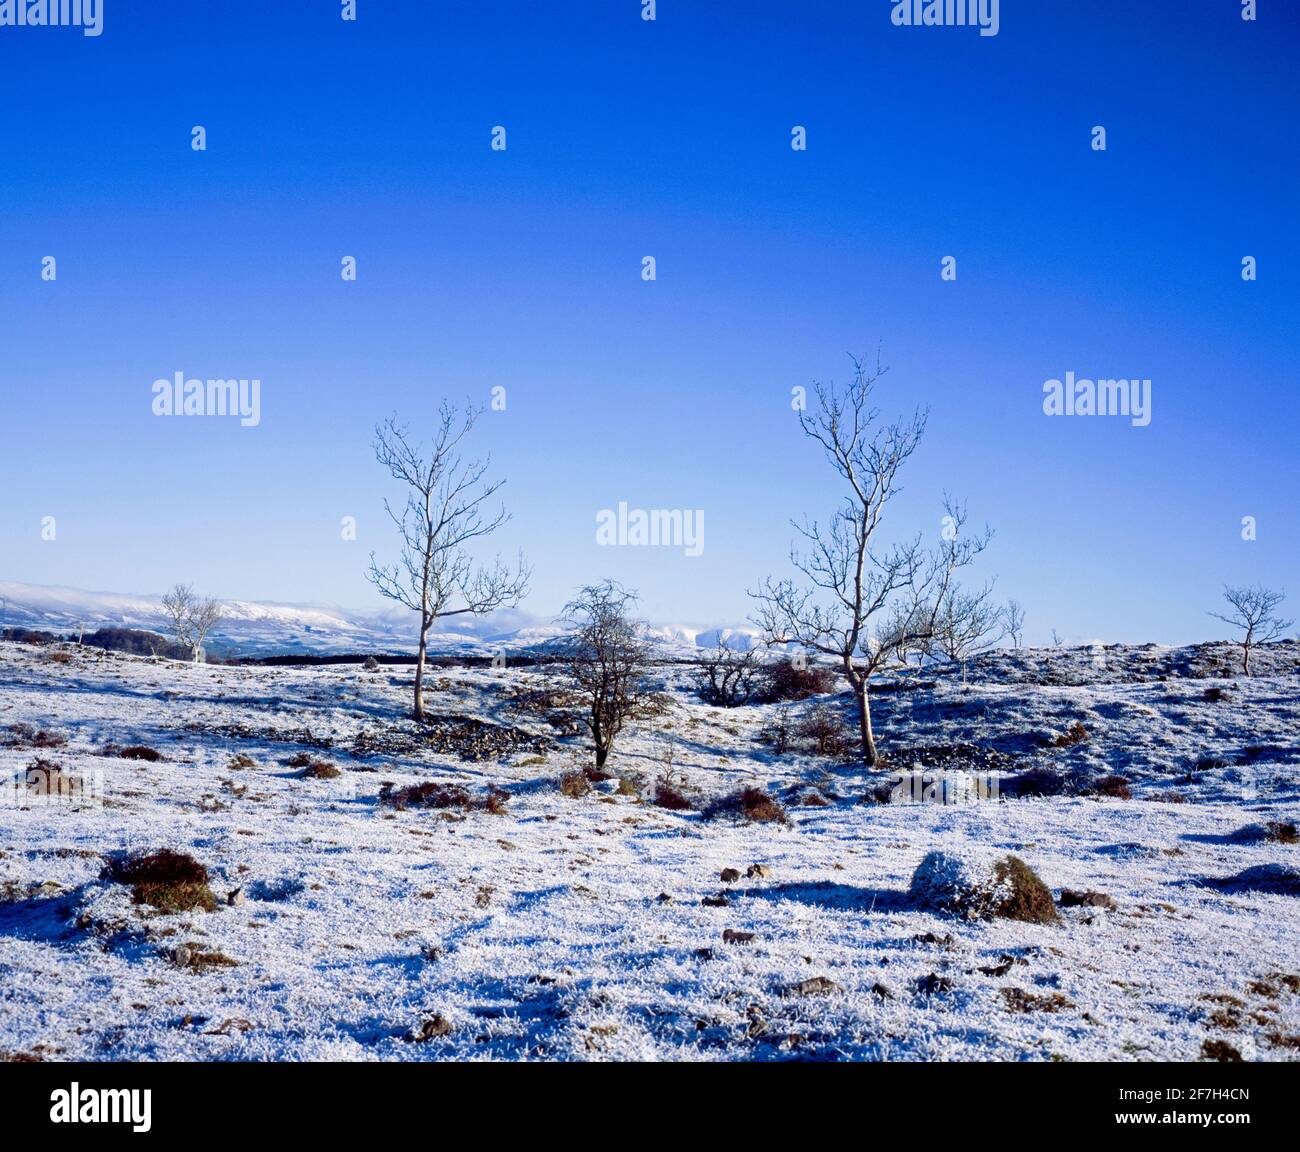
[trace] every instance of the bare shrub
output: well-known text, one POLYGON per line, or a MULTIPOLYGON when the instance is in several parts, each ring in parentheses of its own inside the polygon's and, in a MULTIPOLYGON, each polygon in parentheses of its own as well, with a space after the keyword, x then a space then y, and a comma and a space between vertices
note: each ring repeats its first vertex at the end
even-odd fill
POLYGON ((1123 799, 1131 799, 1132 795, 1128 779, 1120 775, 1107 775, 1094 780, 1089 789, 1089 795, 1123 799))
POLYGON ((4 733, 0 738, 0 746, 14 748, 56 749, 65 746, 68 741, 65 735, 51 730, 39 729, 26 722, 18 722, 8 726, 4 733))
POLYGON ((155 763, 165 759, 162 753, 150 747, 142 745, 135 745, 121 746, 111 743, 102 749, 102 756, 155 763))
POLYGON ((833 707, 824 703, 813 706, 798 723, 797 735, 809 744, 816 755, 837 758, 845 756, 851 749, 841 714, 833 707))
POLYGON ((701 667, 697 674, 698 690, 702 701, 716 706, 730 708, 749 703, 761 685, 763 669, 756 649, 739 650, 729 647, 719 638, 717 648, 701 660, 701 667))
POLYGON ((707 805, 702 814, 708 820, 724 817, 736 818, 751 823, 770 823, 789 824, 788 816, 782 805, 765 791, 756 787, 745 787, 713 801, 707 805))
POLYGON ((111 860, 107 868, 108 878, 120 883, 132 885, 132 900, 138 904, 147 904, 167 912, 197 910, 214 911, 218 903, 209 886, 209 874, 205 866, 188 854, 164 848, 147 854, 135 854, 111 860))
POLYGON ((802 701, 814 696, 828 694, 835 690, 836 674, 833 668, 801 659, 772 662, 763 666, 760 683, 756 691, 756 700, 767 703, 802 701))
POLYGON ((382 786, 378 799, 379 804, 400 811, 410 808, 455 809, 462 811, 480 811, 495 815, 505 814, 509 793, 495 786, 490 786, 482 798, 476 800, 465 787, 452 783, 423 782, 395 789, 387 783, 382 786))
POLYGON ((589 794, 592 790, 591 783, 580 769, 566 773, 560 778, 559 787, 562 794, 570 798, 580 798, 589 794))
POLYGON ((771 746, 773 753, 779 756, 785 754, 791 746, 793 739, 793 729, 788 714, 784 711, 780 711, 772 722, 758 733, 758 739, 762 742, 771 746))
POLYGON ((1089 733, 1083 724, 1076 720, 1069 726, 1065 732, 1051 739, 1051 746, 1058 748, 1071 747, 1087 741, 1089 737, 1089 733))

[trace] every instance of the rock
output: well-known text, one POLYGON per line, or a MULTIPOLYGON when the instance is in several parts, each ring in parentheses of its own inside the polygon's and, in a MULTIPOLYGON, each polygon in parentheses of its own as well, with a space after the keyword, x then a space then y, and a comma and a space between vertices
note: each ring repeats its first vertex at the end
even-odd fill
POLYGON ((733 883, 739 880, 741 875, 737 869, 728 867, 723 869, 720 874, 720 880, 724 883, 733 883))
POLYGON ((730 907, 730 900, 724 895, 704 897, 701 905, 708 907, 730 907))
POLYGON ((754 938, 754 933, 729 929, 723 931, 723 939, 724 943, 735 944, 744 944, 752 942, 754 938))
POLYGON ((672 903, 672 897, 665 892, 661 892, 656 898, 656 902, 662 904, 672 903))
POLYGON ((246 898, 242 886, 228 893, 226 900, 227 905, 231 907, 238 907, 243 906, 246 902, 246 898))
POLYGON ((750 865, 746 872, 746 877, 753 879, 766 879, 771 877, 772 873, 772 869, 767 865, 755 863, 750 865))
POLYGON ((890 1000, 895 999, 895 993, 887 986, 880 982, 876 982, 871 985, 870 991, 875 995, 882 999, 890 1000))
POLYGON ((1107 894, 1091 890, 1081 891, 1066 889, 1062 889, 1059 900, 1061 907, 1086 907, 1112 909, 1116 907, 1115 901, 1107 894))
POLYGON ((408 1032, 404 1038, 409 1042, 423 1042, 451 1035, 454 1031, 453 1025, 439 1013, 422 1021, 408 1032))
POLYGON ((840 990, 840 986, 828 977, 822 976, 815 976, 793 984, 786 989, 786 994, 803 996, 818 995, 827 995, 840 990))
POLYGON ((922 995, 931 996, 945 994, 951 991, 954 986, 951 979, 932 972, 918 979, 914 983, 915 990, 922 995))
POLYGON ((966 919, 1004 918, 1034 923, 1056 923, 1059 919, 1050 890, 1028 865, 1012 855, 996 856, 983 850, 969 849, 960 854, 936 851, 928 853, 914 872, 908 894, 910 901, 918 908, 958 915, 966 919))
POLYGON ((181 944, 174 948, 171 953, 171 959, 177 965, 183 967, 188 967, 191 963, 193 959, 193 954, 190 948, 186 944, 181 944))

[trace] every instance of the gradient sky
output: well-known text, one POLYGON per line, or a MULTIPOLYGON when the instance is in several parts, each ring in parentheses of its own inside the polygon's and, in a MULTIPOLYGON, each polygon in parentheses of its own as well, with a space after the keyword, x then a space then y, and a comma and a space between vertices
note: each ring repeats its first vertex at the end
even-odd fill
POLYGON ((610 575, 640 589, 646 617, 705 625, 743 621, 759 578, 788 573, 789 517, 830 512, 839 492, 790 411, 791 387, 847 378, 849 352, 882 352, 891 369, 880 400, 890 413, 928 403, 932 424, 885 529, 937 534, 943 490, 961 495, 998 533, 981 573, 1027 606, 1029 638, 1181 642, 1226 634, 1207 617, 1225 581, 1285 585, 1300 604, 1297 523, 1300 327, 1300 18, 1283 0, 1261 0, 1258 22, 1242 22, 1236 0, 1001 4, 1001 33, 891 26, 889 0, 752 0, 740 5, 661 0, 655 23, 641 21, 639 1, 430 3, 360 0, 357 23, 341 22, 335 0, 208 4, 105 0, 104 33, 0 27, 0 578, 146 594, 182 579, 220 597, 380 605, 363 576, 368 552, 394 554, 380 501, 395 492, 369 451, 373 424, 392 410, 421 427, 444 396, 485 402, 503 384, 509 407, 483 416, 477 440, 494 458, 514 520, 497 538, 505 554, 524 547, 535 569, 530 611, 552 613, 579 582, 610 575), (262 425, 151 416, 152 381, 175 374, 262 379, 262 425), (1153 422, 1043 416, 1042 383, 1065 374, 1152 379, 1153 422), (617 505, 704 510, 705 552, 596 546, 595 513, 617 505), (1240 280, 1242 256, 1259 258, 1259 282, 1240 280), (358 282, 339 279, 342 256, 358 257, 358 282), (958 258, 958 282, 939 279, 943 256, 958 258), (58 282, 40 280, 44 255, 58 257, 58 282), (345 515, 358 517, 359 541, 339 539, 345 515), (807 152, 789 148, 794 124, 808 128, 807 152), (488 147, 495 124, 508 128, 508 151, 488 147), (190 150, 194 124, 207 127, 208 151, 190 150), (57 517, 58 540, 41 540, 41 517, 57 517), (657 258, 657 282, 639 278, 644 255, 657 258), (1107 152, 1090 149, 1095 124, 1108 130, 1107 152), (1240 540, 1245 515, 1257 517, 1258 540, 1240 540))

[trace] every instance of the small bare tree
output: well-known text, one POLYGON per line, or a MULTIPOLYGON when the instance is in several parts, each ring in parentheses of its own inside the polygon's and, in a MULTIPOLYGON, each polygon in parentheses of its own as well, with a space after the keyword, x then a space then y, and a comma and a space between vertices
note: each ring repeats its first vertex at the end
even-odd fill
POLYGON ((1009 599, 1003 610, 1004 631, 1007 637, 1011 639, 1014 648, 1019 649, 1022 643, 1025 614, 1023 606, 1016 599, 1009 599))
POLYGON ((222 619, 224 615, 220 601, 210 598, 195 599, 190 616, 190 636, 193 659, 197 664, 203 656, 203 646, 208 634, 222 619))
POLYGON ((1003 611, 992 602, 992 586, 986 586, 977 592, 967 592, 954 582, 935 611, 933 632, 928 644, 930 656, 956 663, 966 661, 972 656, 991 647, 1006 634, 1003 611))
POLYGON ((224 618, 221 602, 215 599, 200 597, 194 593, 192 586, 177 584, 161 598, 161 607, 179 647, 190 650, 193 662, 198 663, 203 655, 203 646, 208 634, 224 618))
POLYGON ((505 482, 484 480, 491 460, 464 461, 459 447, 475 425, 480 410, 467 406, 463 412, 444 401, 440 406, 438 426, 430 450, 410 438, 409 429, 392 418, 377 427, 374 448, 377 460, 408 490, 405 505, 397 513, 386 499, 384 505, 402 540, 398 562, 380 567, 372 552, 368 577, 381 594, 419 614, 419 639, 412 714, 419 720, 425 716, 423 691, 429 632, 436 619, 463 614, 479 615, 504 606, 514 606, 526 593, 530 572, 521 553, 515 567, 504 566, 499 558, 490 566, 476 565, 468 550, 473 541, 489 535, 510 519, 504 508, 488 512, 484 507, 505 482))
POLYGON ((190 624, 195 598, 192 587, 178 583, 161 597, 161 605, 171 632, 179 646, 186 649, 191 649, 190 624))
POLYGON ((584 721, 592 736, 595 747, 595 766, 603 768, 615 739, 628 720, 636 715, 652 694, 646 676, 653 653, 643 627, 631 614, 638 595, 611 580, 583 587, 562 612, 574 629, 561 642, 561 668, 573 681, 585 701, 586 713, 584 721))
POLYGON ((702 658, 697 680, 701 697, 705 702, 722 707, 735 707, 748 703, 757 691, 763 668, 756 648, 742 650, 728 647, 719 635, 717 647, 702 658))
POLYGON ((1233 587, 1225 585, 1224 598, 1233 610, 1229 615, 1210 611, 1211 616, 1244 631, 1240 641, 1243 651, 1243 673, 1249 677, 1251 652, 1255 646, 1278 639, 1295 621, 1282 619, 1275 615, 1277 609, 1285 599, 1285 593, 1258 586, 1248 587, 1233 587))
POLYGON ((885 371, 878 365, 870 372, 855 358, 852 382, 844 393, 816 384, 817 412, 800 414, 802 431, 819 445, 847 490, 840 508, 824 528, 814 521, 793 525, 804 539, 806 555, 792 548, 791 561, 810 585, 802 588, 791 580, 767 580, 753 596, 759 603, 756 619, 769 644, 789 644, 831 657, 842 667, 857 704, 862 762, 868 769, 877 763, 878 753, 870 715, 868 685, 873 675, 884 665, 933 636, 937 611, 952 587, 954 572, 972 561, 987 544, 990 534, 968 539, 963 534, 966 510, 946 498, 942 547, 925 550, 920 537, 885 548, 876 547, 883 511, 898 491, 897 474, 916 449, 925 430, 926 414, 919 410, 909 419, 882 425, 872 402, 875 385, 885 371))

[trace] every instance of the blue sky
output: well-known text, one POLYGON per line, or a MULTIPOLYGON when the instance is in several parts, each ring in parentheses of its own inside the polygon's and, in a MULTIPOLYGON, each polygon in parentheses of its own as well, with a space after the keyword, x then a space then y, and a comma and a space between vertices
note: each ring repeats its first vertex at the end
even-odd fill
POLYGON ((1028 637, 1179 642, 1224 634, 1206 615, 1226 580, 1299 588, 1296 497, 1300 131, 1300 19, 1277 0, 1243 23, 1235 0, 1028 4, 1002 0, 1000 33, 892 26, 889 0, 659 4, 655 23, 641 21, 639 2, 422 4, 360 0, 356 23, 340 21, 338 2, 185 4, 105 0, 104 32, 0 27, 0 406, 0 579, 149 593, 182 579, 223 597, 378 605, 363 575, 369 550, 393 554, 380 502, 393 491, 368 448, 374 423, 394 409, 418 428, 444 396, 486 402, 494 385, 507 388, 507 407, 479 425, 515 519, 497 538, 506 555, 524 547, 535 568, 528 610, 552 613, 579 582, 612 575, 641 590, 646 616, 702 624, 742 621, 759 578, 788 573, 789 517, 830 512, 839 493, 790 411, 790 388, 847 377, 849 352, 885 351, 887 411, 930 405, 931 426, 886 529, 937 533, 943 490, 960 494, 997 533, 982 573, 1027 607, 1028 637), (151 416, 151 384, 174 373, 262 380, 262 424, 151 416), (1152 379, 1153 421, 1044 417, 1042 384, 1065 374, 1152 379), (595 514, 617 505, 704 510, 705 552, 596 546, 595 514), (1242 256, 1258 257, 1258 282, 1240 280, 1242 256), (356 283, 339 279, 342 256, 359 259, 356 283), (340 518, 357 517, 359 540, 340 540, 340 518), (790 149, 791 126, 807 127, 807 152, 790 149), (1090 128, 1107 127, 1107 152, 1090 149, 1090 128), (40 280, 43 256, 58 258, 58 281, 40 280), (504 154, 488 147, 496 124, 509 132, 504 154), (938 275, 945 255, 958 258, 956 283, 938 275), (1241 517, 1257 518, 1258 539, 1241 541, 1241 517), (643 256, 657 258, 657 281, 640 280, 643 256), (196 124, 208 129, 207 152, 189 147, 196 124), (41 540, 43 516, 56 517, 57 540, 41 540))

